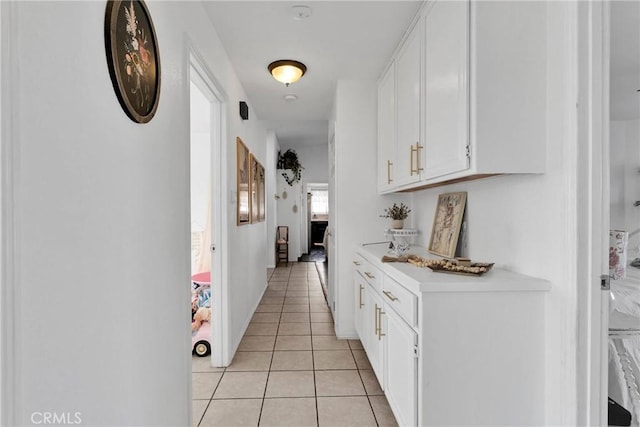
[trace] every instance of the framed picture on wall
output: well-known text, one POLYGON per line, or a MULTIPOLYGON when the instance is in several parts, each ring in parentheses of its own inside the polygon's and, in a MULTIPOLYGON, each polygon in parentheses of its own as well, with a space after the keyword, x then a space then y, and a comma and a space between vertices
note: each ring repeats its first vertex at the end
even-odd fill
POLYGON ((254 223, 259 222, 259 163, 252 153, 250 155, 250 172, 251 170, 250 178, 251 214, 251 222, 254 223))
POLYGON ((157 109, 160 91, 160 62, 156 35, 152 20, 144 1, 140 0, 123 1, 119 0, 111 0, 107 2, 105 17, 105 40, 106 56, 111 80, 118 100, 126 114, 134 121, 138 123, 145 123, 151 120, 157 109))
POLYGON ((466 203, 467 192, 457 192, 455 193, 445 193, 439 195, 428 248, 428 252, 448 258, 454 258, 466 203))
POLYGON ((250 154, 248 149, 241 139, 237 136, 237 221, 237 225, 242 225, 249 224, 251 220, 250 216, 251 212, 250 183, 250 154))
POLYGON ((258 184, 258 189, 259 189, 258 193, 259 217, 259 221, 265 221, 266 217, 266 201, 265 190, 266 192, 265 183, 265 169, 260 163, 258 166, 258 177, 259 175, 258 184))

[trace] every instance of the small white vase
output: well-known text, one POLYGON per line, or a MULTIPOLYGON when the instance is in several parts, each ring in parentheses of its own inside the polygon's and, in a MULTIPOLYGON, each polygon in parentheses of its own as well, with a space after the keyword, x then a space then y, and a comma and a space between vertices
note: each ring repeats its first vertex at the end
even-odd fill
POLYGON ((391 220, 391 228, 394 229, 402 229, 404 225, 404 220, 398 220, 395 219, 391 220))

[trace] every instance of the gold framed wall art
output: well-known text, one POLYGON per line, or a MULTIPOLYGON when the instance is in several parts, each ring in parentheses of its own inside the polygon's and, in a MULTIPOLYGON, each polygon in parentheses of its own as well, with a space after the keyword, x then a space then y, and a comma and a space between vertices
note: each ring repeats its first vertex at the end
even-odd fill
POLYGON ((265 194, 266 190, 265 185, 265 168, 259 162, 258 167, 258 200, 259 210, 258 208, 259 216, 259 222, 265 221, 266 217, 266 198, 265 194))
POLYGON ((251 214, 251 223, 255 223, 259 222, 259 163, 253 154, 251 152, 250 157, 250 194, 251 202, 250 200, 251 214))
POLYGON ((251 208, 250 185, 251 174, 250 171, 250 153, 248 149, 241 139, 238 136, 236 140, 237 148, 237 225, 245 225, 251 223, 251 208))

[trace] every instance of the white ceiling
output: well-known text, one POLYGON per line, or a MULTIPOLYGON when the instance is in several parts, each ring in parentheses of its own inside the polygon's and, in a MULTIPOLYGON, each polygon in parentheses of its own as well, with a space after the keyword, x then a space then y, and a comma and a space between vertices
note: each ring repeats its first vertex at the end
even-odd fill
POLYGON ((368 79, 377 80, 420 6, 422 0, 360 1, 205 1, 204 5, 246 92, 255 117, 269 121, 283 147, 327 142, 328 124, 337 81, 341 79, 368 79), (272 78, 267 69, 268 64, 277 59, 295 59, 304 63, 309 69, 301 80, 287 87, 272 78), (294 20, 291 8, 295 5, 306 5, 312 8, 311 18, 304 20, 294 20), (290 93, 298 97, 297 101, 287 102, 282 97, 290 93))
POLYGON ((636 91, 640 88, 640 4, 637 0, 629 1, 622 1, 618 0, 611 2, 611 41, 610 76, 611 118, 617 120, 628 120, 640 118, 640 92, 636 91))
MULTIPOLYGON (((249 115, 267 121, 270 128, 275 130, 281 145, 287 147, 326 143, 329 120, 337 79, 377 79, 383 70, 421 4, 422 0, 352 1, 230 1, 204 0, 204 6, 225 47, 234 68, 246 92, 253 112, 249 115), (302 79, 288 88, 273 79, 267 71, 267 65, 277 59, 295 59, 307 64, 308 72, 302 79), (291 6, 303 4, 312 8, 312 16, 306 20, 294 20, 291 6), (298 96, 298 100, 291 102, 284 101, 283 96, 290 93, 298 96)), ((640 3, 636 0, 616 0, 611 2, 611 117, 619 121, 640 118, 640 51, 640 3)))

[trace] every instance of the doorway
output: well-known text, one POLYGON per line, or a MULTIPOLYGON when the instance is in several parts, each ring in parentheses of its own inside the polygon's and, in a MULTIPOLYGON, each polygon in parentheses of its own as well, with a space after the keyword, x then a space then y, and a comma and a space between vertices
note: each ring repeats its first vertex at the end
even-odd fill
POLYGON ((325 232, 327 228, 329 212, 328 199, 328 183, 308 183, 307 188, 307 247, 310 260, 318 262, 322 262, 326 261, 326 245, 325 232))
POLYGON ((189 78, 190 90, 190 127, 191 251, 192 327, 192 344, 195 357, 210 357, 210 366, 223 367, 229 363, 228 347, 227 292, 226 285, 227 269, 226 246, 225 211, 221 205, 226 170, 223 160, 226 154, 222 141, 224 141, 224 111, 223 104, 224 96, 219 90, 215 80, 208 71, 202 60, 192 51, 190 58, 189 78))
POLYGON ((635 2, 581 2, 577 6, 578 18, 578 91, 581 95, 578 104, 578 131, 585 166, 581 167, 586 183, 578 194, 584 198, 588 214, 579 219, 579 233, 588 237, 579 257, 579 283, 586 284, 580 288, 579 322, 584 325, 579 335, 578 358, 579 390, 578 423, 582 425, 624 425, 609 421, 608 416, 619 412, 618 404, 626 405, 626 425, 637 425, 640 417, 640 397, 638 379, 640 375, 640 331, 637 326, 640 321, 640 299, 637 283, 632 284, 633 292, 624 294, 624 281, 636 275, 631 264, 637 255, 638 214, 635 197, 625 196, 627 187, 632 187, 636 197, 640 188, 638 181, 640 154, 638 143, 640 71, 640 33, 638 29, 640 10, 635 2), (622 344, 626 340, 637 341, 635 348, 622 344), (622 241, 626 241, 626 248, 617 253, 622 241), (630 85, 623 74, 631 72, 630 85), (627 269, 621 280, 618 269, 627 269), (633 374, 625 377, 624 365, 633 374), (609 397, 620 400, 613 405, 609 397), (618 10, 630 6, 636 10, 618 10), (626 166, 627 157, 631 163, 630 169, 626 166), (626 171, 632 172, 627 181, 626 171), (621 233, 610 231, 619 228, 621 233), (630 25, 623 24, 629 18, 630 25), (620 96, 629 102, 621 102, 620 96))
POLYGON ((608 366, 606 387, 609 400, 608 419, 609 425, 627 425, 626 420, 631 417, 631 426, 639 426, 640 410, 640 170, 640 49, 640 5, 636 2, 610 2, 608 12, 610 41, 609 48, 609 99, 608 124, 609 150, 608 163, 602 167, 608 171, 609 188, 604 191, 609 203, 604 209, 608 210, 609 236, 609 266, 610 286, 608 302, 602 324, 608 326, 606 346, 608 366))

